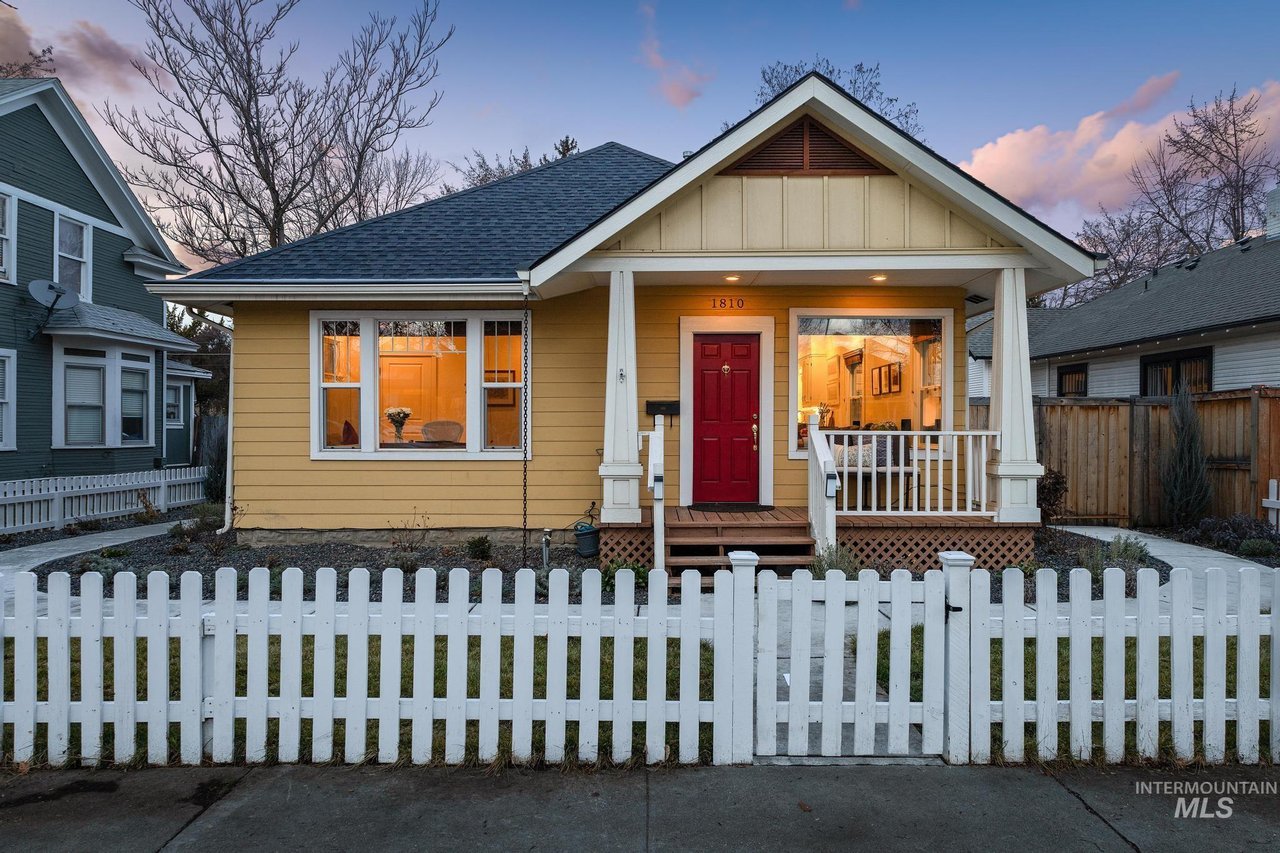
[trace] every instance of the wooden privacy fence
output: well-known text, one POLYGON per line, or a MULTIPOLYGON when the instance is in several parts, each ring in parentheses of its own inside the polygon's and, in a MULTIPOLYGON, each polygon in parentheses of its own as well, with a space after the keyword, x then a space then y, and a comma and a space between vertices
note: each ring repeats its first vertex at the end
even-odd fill
MULTIPOLYGON (((1164 505, 1163 464, 1174 444, 1169 417, 1169 398, 1036 398, 1034 409, 1039 460, 1067 476, 1068 490, 1061 521, 1158 526, 1170 523, 1164 505)), ((1260 517, 1268 479, 1280 476, 1280 388, 1260 387, 1192 395, 1201 424, 1213 493, 1209 514, 1220 517, 1240 513, 1260 517)), ((977 400, 970 405, 970 425, 977 430, 989 424, 989 404, 977 400)))
POLYGON ((165 573, 149 574, 142 603, 134 574, 116 574, 113 599, 104 599, 101 575, 86 573, 73 600, 68 574, 51 574, 42 613, 34 574, 17 574, 13 614, 0 619, 0 646, 13 664, 0 669, 0 760, 95 764, 104 762, 363 761, 459 764, 467 760, 749 763, 755 756, 942 755, 949 763, 1168 756, 1209 761, 1280 762, 1280 609, 1262 612, 1263 591, 1280 602, 1280 571, 1209 569, 1205 612, 1193 613, 1189 570, 1174 569, 1165 605, 1154 569, 1139 571, 1136 599, 1126 599, 1122 572, 1105 569, 1101 602, 1091 601, 1089 571, 1071 571, 1068 599, 1060 603, 1057 572, 1039 570, 1031 610, 1024 602, 1025 574, 1013 568, 1000 575, 1002 602, 992 603, 992 577, 961 552, 940 554, 943 566, 917 580, 901 569, 885 581, 876 572, 777 575, 756 569, 755 554, 736 552, 707 595, 696 572, 681 574, 679 603, 668 602, 666 572, 649 573, 649 603, 635 607, 635 574, 618 571, 613 605, 603 605, 601 572, 584 571, 580 604, 569 605, 569 573, 551 571, 546 604, 537 604, 535 572, 517 571, 512 601, 503 601, 503 572, 485 569, 477 607, 467 569, 447 572, 447 603, 436 604, 438 573, 425 568, 412 575, 414 601, 403 601, 405 576, 397 568, 383 571, 381 601, 371 603, 368 571, 349 572, 346 602, 338 602, 336 572, 321 568, 309 596, 300 569, 284 570, 277 595, 268 569, 249 572, 246 602, 237 602, 241 578, 233 569, 218 570, 213 603, 203 601, 200 575, 186 572, 176 601, 165 573))
POLYGON ((205 480, 208 469, 204 467, 185 467, 113 474, 41 478, 0 482, 0 533, 11 533, 37 529, 58 528, 77 521, 121 517, 135 514, 145 509, 142 494, 155 510, 164 511, 178 507, 203 502, 205 480))

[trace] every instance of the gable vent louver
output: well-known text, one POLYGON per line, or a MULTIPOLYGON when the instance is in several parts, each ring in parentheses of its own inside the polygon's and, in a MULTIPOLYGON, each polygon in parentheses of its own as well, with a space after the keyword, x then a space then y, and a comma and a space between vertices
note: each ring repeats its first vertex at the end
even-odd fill
POLYGON ((812 118, 804 117, 792 124, 740 159, 721 173, 727 175, 879 175, 892 173, 866 154, 845 142, 812 118))
POLYGON ((965 301, 972 304, 980 304, 987 301, 990 298, 977 294, 971 294, 965 297, 965 301))

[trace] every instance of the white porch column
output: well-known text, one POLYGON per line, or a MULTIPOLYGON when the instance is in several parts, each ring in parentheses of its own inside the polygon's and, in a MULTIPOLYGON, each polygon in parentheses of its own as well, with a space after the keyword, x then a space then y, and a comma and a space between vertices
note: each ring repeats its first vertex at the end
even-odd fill
POLYGON ((603 483, 602 522, 640 522, 639 494, 642 469, 639 459, 634 288, 633 272, 616 270, 611 272, 607 348, 607 363, 603 457, 599 470, 603 483))
POLYGON ((997 504, 997 520, 1012 522, 1038 522, 1040 518, 1036 493, 1037 480, 1045 471, 1036 458, 1026 307, 1025 270, 1009 268, 999 271, 995 288, 990 419, 991 428, 999 432, 998 448, 993 452, 989 471, 997 504))

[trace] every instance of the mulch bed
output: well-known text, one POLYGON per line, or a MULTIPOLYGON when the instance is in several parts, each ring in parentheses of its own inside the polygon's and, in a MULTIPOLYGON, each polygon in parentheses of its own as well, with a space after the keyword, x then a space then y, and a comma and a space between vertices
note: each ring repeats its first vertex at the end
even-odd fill
MULTIPOLYGON (((381 601, 382 569, 393 566, 405 571, 404 600, 414 600, 414 573, 418 567, 437 568, 437 601, 447 601, 448 570, 459 567, 471 570, 471 600, 479 599, 484 568, 502 569, 504 600, 513 600, 516 570, 525 563, 520 545, 493 545, 489 559, 471 559, 463 545, 423 545, 409 549, 382 548, 341 543, 285 544, 253 547, 237 543, 235 531, 220 537, 206 531, 194 533, 192 542, 169 534, 48 563, 35 570, 43 589, 48 573, 63 571, 72 575, 72 594, 79 594, 79 575, 94 570, 110 575, 117 571, 133 571, 139 578, 140 596, 145 594, 145 576, 155 570, 170 574, 172 595, 177 597, 181 573, 194 570, 203 576, 206 599, 213 596, 216 570, 230 566, 240 571, 240 599, 247 598, 247 573, 253 567, 268 567, 273 597, 278 595, 284 568, 297 566, 303 570, 305 594, 310 597, 314 590, 316 569, 333 566, 337 574, 338 599, 346 601, 351 569, 362 566, 370 571, 371 600, 381 601)), ((598 558, 581 558, 573 546, 553 546, 549 566, 570 570, 570 601, 580 601, 581 571, 599 565, 598 558)), ((538 601, 546 601, 547 571, 543 570, 540 542, 533 537, 528 560, 537 571, 538 601)), ((606 582, 602 600, 612 604, 612 587, 606 582)), ((646 601, 644 590, 637 590, 637 604, 646 601)))
POLYGON ((87 520, 71 524, 61 529, 47 529, 8 534, 0 534, 0 552, 23 547, 100 532, 120 530, 157 523, 174 523, 191 517, 195 507, 187 506, 151 516, 140 514, 105 520, 87 520))
MULTIPOLYGON (((1058 571, 1058 599, 1063 602, 1069 600, 1070 584, 1070 570, 1082 566, 1081 550, 1096 551, 1100 546, 1105 549, 1108 543, 1089 537, 1050 528, 1044 528, 1036 532, 1034 562, 1022 567, 1026 575, 1024 586, 1024 602, 1034 604, 1036 593, 1035 573, 1037 569, 1048 568, 1058 571)), ((1121 568, 1125 573, 1125 595, 1130 598, 1136 595, 1137 572, 1139 568, 1153 568, 1158 571, 1161 586, 1168 581, 1172 566, 1160 560, 1150 557, 1138 561, 1105 559, 1106 566, 1121 568)), ((992 601, 1003 602, 1003 590, 999 572, 992 572, 992 601)), ((1102 600, 1102 573, 1094 573, 1091 577, 1091 599, 1102 600)))

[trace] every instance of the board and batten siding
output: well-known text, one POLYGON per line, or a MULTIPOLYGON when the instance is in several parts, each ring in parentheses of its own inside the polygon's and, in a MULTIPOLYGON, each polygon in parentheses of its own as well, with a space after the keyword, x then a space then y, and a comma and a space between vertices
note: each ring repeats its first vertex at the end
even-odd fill
POLYGON ((707 177, 598 248, 605 252, 653 252, 820 250, 991 249, 1013 245, 949 208, 920 187, 896 175, 854 176, 722 176, 707 177))
MULTIPOLYGON (((266 529, 388 529, 417 520, 436 528, 519 527, 521 515, 521 465, 519 461, 398 459, 390 455, 360 460, 314 460, 310 458, 309 319, 311 309, 342 310, 350 306, 328 304, 242 303, 236 306, 234 452, 235 502, 245 510, 242 527, 266 529)), ((791 307, 857 309, 871 313, 888 308, 952 309, 956 319, 952 334, 953 423, 961 429, 967 421, 963 290, 959 288, 917 288, 753 287, 748 289, 645 286, 636 288, 637 380, 641 429, 652 429, 652 419, 643 414, 645 401, 680 399, 680 317, 727 315, 709 306, 712 296, 744 297, 740 316, 771 316, 774 321, 774 502, 801 507, 806 503, 806 461, 788 459, 789 379, 789 314, 791 307)), ((598 470, 602 445, 608 289, 598 288, 532 305, 532 459, 529 466, 529 527, 563 527, 577 519, 602 491, 598 470)), ((670 419, 666 440, 667 495, 679 495, 679 417, 670 419)), ((458 309, 508 308, 470 303, 458 309)))

